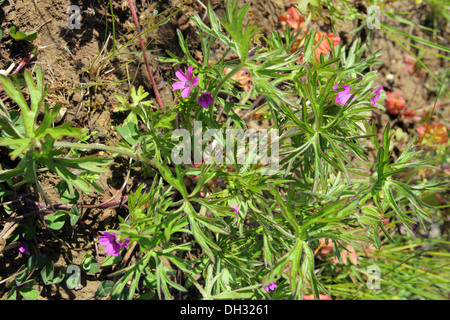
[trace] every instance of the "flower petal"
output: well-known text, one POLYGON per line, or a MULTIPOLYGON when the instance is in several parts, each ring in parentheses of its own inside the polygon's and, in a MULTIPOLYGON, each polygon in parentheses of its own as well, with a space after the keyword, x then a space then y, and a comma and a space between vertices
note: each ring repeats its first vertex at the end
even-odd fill
POLYGON ((192 85, 198 85, 199 81, 199 77, 194 77, 192 81, 192 85))
POLYGON ((188 67, 186 74, 187 81, 188 80, 192 82, 193 76, 193 71, 192 67, 188 67))
POLYGON ((108 238, 104 237, 100 237, 99 240, 99 244, 102 245, 109 245, 111 242, 108 238))
POLYGON ((379 99, 379 96, 375 96, 377 97, 371 97, 370 99, 372 103, 373 106, 376 107, 378 99, 379 99))
POLYGON ((187 81, 189 80, 186 75, 183 71, 180 70, 175 73, 175 74, 179 80, 184 81, 182 82, 187 81))
POLYGON ((186 98, 188 97, 191 89, 191 87, 187 87, 182 91, 181 96, 181 97, 186 98))
POLYGON ((176 82, 172 84, 173 90, 174 91, 183 89, 187 86, 185 86, 185 82, 183 82, 179 81, 181 82, 176 82))
POLYGON ((23 253, 24 254, 30 254, 28 245, 26 241, 22 239, 20 242, 20 245, 18 247, 19 252, 23 253))
POLYGON ((382 84, 381 86, 374 91, 375 94, 379 95, 381 91, 383 88, 382 84))
POLYGON ((208 103, 205 101, 199 99, 198 104, 199 102, 200 106, 206 109, 210 108, 209 107, 208 103))
MULTIPOLYGON (((341 88, 344 88, 344 90, 337 93, 336 99, 336 103, 343 105, 345 105, 351 96, 352 94, 350 93, 351 87, 347 85, 345 85, 341 88)), ((353 97, 352 101, 354 101, 356 97, 353 97)))
POLYGON ((117 236, 117 235, 112 233, 106 232, 101 232, 102 236, 99 239, 99 243, 105 245, 109 244, 110 242, 114 242, 116 240, 117 236))
POLYGON ((120 246, 122 247, 120 248, 126 248, 130 245, 129 244, 130 239, 129 238, 125 238, 123 242, 122 242, 120 246))
POLYGON ((113 243, 105 248, 105 252, 106 254, 116 256, 116 257, 119 256, 120 252, 120 245, 117 243, 113 243))

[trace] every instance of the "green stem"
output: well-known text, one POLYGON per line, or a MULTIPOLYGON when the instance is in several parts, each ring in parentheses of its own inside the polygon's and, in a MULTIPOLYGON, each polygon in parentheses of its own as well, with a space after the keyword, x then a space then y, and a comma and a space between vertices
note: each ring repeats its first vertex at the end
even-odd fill
MULTIPOLYGON (((235 67, 227 74, 225 76, 219 83, 214 90, 212 95, 213 99, 213 103, 215 103, 219 91, 222 87, 226 81, 227 81, 235 74, 240 70, 242 69, 242 65, 240 64, 239 64, 235 67)), ((210 114, 212 121, 213 119, 213 107, 211 107, 210 110, 210 114)))
POLYGON ((142 157, 126 149, 118 147, 109 146, 101 144, 92 144, 76 143, 61 141, 55 141, 54 146, 59 147, 72 148, 81 149, 100 150, 108 152, 120 154, 122 156, 131 158, 137 161, 143 162, 152 166, 155 167, 155 163, 151 160, 142 157))
MULTIPOLYGON (((370 179, 352 179, 351 178, 352 182, 359 183, 366 183, 370 181, 370 179)), ((314 183, 315 179, 311 178, 307 178, 304 180, 308 183, 314 183)), ((328 183, 332 183, 336 181, 336 178, 329 178, 327 179, 328 183)))

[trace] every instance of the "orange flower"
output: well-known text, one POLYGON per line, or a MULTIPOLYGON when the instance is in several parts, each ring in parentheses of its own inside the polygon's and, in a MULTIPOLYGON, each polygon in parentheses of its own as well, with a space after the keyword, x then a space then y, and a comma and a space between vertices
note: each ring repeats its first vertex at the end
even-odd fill
POLYGON ((393 93, 389 92, 387 93, 387 97, 385 101, 386 102, 386 106, 387 112, 393 115, 398 115, 399 111, 405 108, 405 100, 402 96, 402 93, 397 91, 398 92, 393 93))
POLYGON ((317 32, 315 36, 313 48, 314 47, 320 42, 320 43, 316 50, 315 49, 314 54, 316 62, 320 62, 320 54, 323 54, 325 57, 331 50, 331 48, 329 42, 329 40, 334 47, 334 48, 341 42, 341 38, 337 35, 335 35, 331 33, 326 34, 322 32, 317 32), (320 40, 323 36, 323 38, 321 41, 320 40))
POLYGON ((424 125, 416 129, 419 133, 418 137, 422 145, 423 143, 430 144, 442 144, 447 142, 448 140, 447 127, 440 123, 432 122, 430 127, 428 123, 424 123, 424 125))
MULTIPOLYGON (((286 22, 289 26, 295 30, 303 29, 303 34, 295 39, 290 48, 291 52, 294 52, 300 49, 302 43, 308 31, 307 27, 303 28, 306 21, 304 16, 300 14, 294 6, 291 6, 287 11, 285 16, 278 16, 279 21, 286 22)), ((341 39, 337 34, 336 36, 332 33, 327 34, 322 32, 317 32, 315 36, 314 43, 314 47, 319 43, 318 47, 314 52, 315 61, 319 62, 320 58, 320 54, 326 55, 332 50, 328 41, 329 39, 331 43, 335 48, 341 41, 341 39), (321 42, 320 39, 324 36, 321 42)))
POLYGON ((287 11, 285 16, 279 16, 278 19, 280 21, 286 22, 290 27, 296 30, 301 29, 305 23, 305 18, 304 16, 299 14, 297 10, 294 6, 293 6, 286 10, 287 11))
MULTIPOLYGON (((320 54, 327 55, 331 50, 329 42, 330 41, 334 48, 341 42, 340 36, 329 33, 328 34, 321 32, 317 32, 315 36, 314 41, 313 48, 319 43, 318 47, 314 50, 314 58, 316 62, 320 62, 320 54), (320 41, 321 37, 323 39, 320 41)), ((290 48, 290 52, 294 52, 300 49, 303 41, 306 35, 306 32, 301 35, 295 39, 290 48)), ((303 59, 303 54, 300 58, 303 59)))

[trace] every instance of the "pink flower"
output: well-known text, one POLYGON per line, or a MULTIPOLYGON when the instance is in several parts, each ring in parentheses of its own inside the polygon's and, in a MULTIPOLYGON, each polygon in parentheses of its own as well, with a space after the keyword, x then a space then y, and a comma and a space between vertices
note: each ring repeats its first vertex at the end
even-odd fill
MULTIPOLYGON (((349 99, 352 95, 353 94, 350 94, 351 87, 347 85, 345 85, 341 88, 344 88, 344 91, 339 91, 341 92, 337 93, 336 99, 336 103, 343 105, 345 105, 349 99)), ((338 86, 337 83, 334 87, 333 85, 333 89, 338 90, 338 86)), ((356 97, 355 97, 351 100, 354 101, 356 97)))
MULTIPOLYGON (((314 295, 303 295, 303 300, 315 300, 315 299, 314 295)), ((319 300, 332 300, 331 298, 323 294, 319 294, 319 300)))
POLYGON ((234 209, 235 214, 236 213, 239 213, 239 204, 234 204, 230 206, 234 209))
POLYGON ((269 291, 270 290, 274 291, 277 286, 277 284, 273 281, 272 281, 268 284, 270 285, 264 286, 263 285, 263 289, 267 291, 268 293, 269 291))
POLYGON ((210 104, 213 103, 213 99, 211 94, 207 92, 205 92, 201 94, 198 100, 198 102, 203 108, 208 109, 210 104))
MULTIPOLYGON (((356 251, 356 249, 352 246, 347 245, 346 248, 347 250, 344 249, 340 251, 340 255, 342 260, 344 264, 347 264, 347 256, 349 256, 350 260, 354 265, 358 265, 358 259, 356 251)), ((320 243, 318 249, 317 247, 316 252, 320 250, 320 254, 321 254, 325 255, 329 253, 333 250, 333 246, 330 239, 320 239, 320 243)), ((333 261, 333 263, 339 263, 339 260, 336 256, 333 261)))
POLYGON ((100 245, 104 245, 106 246, 105 251, 106 254, 115 256, 119 256, 120 250, 124 248, 128 247, 130 238, 126 238, 123 242, 118 241, 117 239, 117 235, 112 233, 106 232, 101 232, 102 236, 99 239, 99 243, 100 245))
POLYGON ((174 91, 183 89, 182 90, 181 97, 186 98, 189 96, 190 91, 193 86, 198 85, 199 79, 199 77, 193 77, 193 71, 192 67, 188 67, 186 74, 180 70, 176 72, 176 76, 180 81, 176 82, 172 84, 173 90, 174 91))
POLYGON ((382 84, 378 89, 376 89, 373 93, 377 95, 375 97, 371 97, 370 99, 374 107, 376 107, 377 102, 380 96, 380 92, 383 88, 382 84))
MULTIPOLYGON (((340 255, 342 260, 344 264, 347 264, 347 255, 348 255, 353 265, 358 265, 358 259, 357 255, 356 250, 353 246, 346 246, 346 248, 347 250, 344 249, 340 251, 340 255)), ((337 257, 333 260, 334 263, 338 263, 339 261, 337 257)))
POLYGON ((20 243, 18 247, 19 252, 21 252, 23 254, 30 254, 28 245, 26 241, 22 239, 21 238, 20 243))

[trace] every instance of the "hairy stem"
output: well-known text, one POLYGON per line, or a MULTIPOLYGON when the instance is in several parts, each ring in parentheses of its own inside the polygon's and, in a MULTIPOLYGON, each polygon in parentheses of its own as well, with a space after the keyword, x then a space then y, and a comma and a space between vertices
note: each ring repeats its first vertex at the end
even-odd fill
POLYGON ((125 157, 131 158, 138 161, 148 164, 155 167, 155 163, 151 160, 140 156, 128 150, 118 147, 109 146, 101 144, 92 144, 76 143, 61 141, 55 141, 54 146, 57 147, 71 148, 82 149, 99 150, 119 154, 125 157))
MULTIPOLYGON (((158 92, 156 83, 153 76, 152 72, 149 66, 146 54, 143 52, 143 54, 145 65, 152 83, 153 88, 158 102, 162 111, 164 112, 164 105, 158 92)), ((132 0, 128 0, 128 2, 130 6, 133 18, 137 28, 137 32, 140 33, 139 23, 138 20, 137 16, 132 0)), ((143 40, 141 36, 139 36, 140 46, 143 51, 144 51, 145 50, 145 46, 143 40)))

